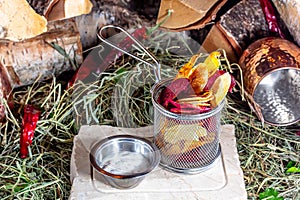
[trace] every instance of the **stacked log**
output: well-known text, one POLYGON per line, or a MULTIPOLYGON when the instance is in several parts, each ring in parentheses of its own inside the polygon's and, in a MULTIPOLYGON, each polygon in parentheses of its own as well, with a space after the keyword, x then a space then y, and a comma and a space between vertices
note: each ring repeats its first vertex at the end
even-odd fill
POLYGON ((8 40, 0 40, 0 55, 2 64, 7 73, 12 87, 16 87, 31 84, 39 78, 39 80, 46 80, 63 72, 74 69, 72 60, 77 62, 79 65, 82 61, 82 48, 80 40, 80 36, 74 20, 68 19, 67 20, 57 21, 48 23, 48 31, 36 37, 16 42, 8 40), (55 48, 53 46, 63 49, 67 55, 64 55, 55 48))
MULTIPOLYGON (((154 26, 154 19, 147 19, 145 15, 153 15, 154 11, 150 9, 150 14, 148 10, 145 10, 143 15, 131 10, 140 0, 134 2, 129 0, 128 3, 124 3, 124 1, 112 0, 92 0, 93 6, 92 11, 88 14, 75 17, 76 24, 80 33, 81 38, 82 46, 84 50, 88 49, 97 45, 99 42, 97 35, 99 28, 106 25, 112 24, 120 26, 127 30, 132 29, 140 28, 141 26, 150 27, 154 26)), ((149 1, 147 5, 154 2, 149 1)))
MULTIPOLYGON (((4 99, 9 100, 11 97, 11 84, 10 84, 8 75, 4 67, 3 67, 0 62, 0 95, 0 99, 4 99)), ((3 103, 3 102, 0 101, 0 120, 1 122, 3 118, 4 120, 5 114, 5 107, 3 103)))

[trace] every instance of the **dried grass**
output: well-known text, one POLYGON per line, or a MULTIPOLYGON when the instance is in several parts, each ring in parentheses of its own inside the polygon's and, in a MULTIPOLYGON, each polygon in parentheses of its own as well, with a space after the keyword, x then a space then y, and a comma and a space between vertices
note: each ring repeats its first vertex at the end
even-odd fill
MULTIPOLYGON (((69 180, 73 137, 77 134, 81 124, 107 124, 117 126, 145 126, 152 123, 152 111, 150 91, 151 85, 154 81, 154 77, 150 68, 123 55, 107 72, 95 76, 95 81, 91 83, 77 82, 73 89, 65 90, 65 83, 55 78, 48 82, 37 82, 33 85, 15 89, 14 94, 14 109, 7 108, 7 114, 6 121, 1 124, 0 169, 0 196, 4 199, 67 199, 72 185, 69 180), (19 159, 19 139, 22 129, 22 111, 26 102, 41 107, 42 113, 35 134, 29 157, 25 159, 19 159), (127 113, 121 116, 120 113, 127 113)), ((288 161, 294 160, 299 163, 300 159, 300 137, 295 134, 299 129, 299 123, 289 127, 276 127, 262 124, 250 110, 246 101, 241 101, 240 91, 239 87, 236 92, 228 97, 227 105, 223 113, 222 124, 234 124, 240 162, 244 173, 244 178, 249 199, 257 199, 259 194, 267 188, 274 188, 286 199, 299 199, 300 187, 300 173, 289 174, 285 173, 288 161)), ((174 75, 174 70, 187 61, 187 57, 177 56, 170 53, 171 48, 178 48, 164 36, 160 34, 153 38, 153 43, 148 44, 150 48, 163 64, 162 77, 165 78, 174 75), (168 48, 162 48, 159 43, 161 41, 169 42, 168 48)))

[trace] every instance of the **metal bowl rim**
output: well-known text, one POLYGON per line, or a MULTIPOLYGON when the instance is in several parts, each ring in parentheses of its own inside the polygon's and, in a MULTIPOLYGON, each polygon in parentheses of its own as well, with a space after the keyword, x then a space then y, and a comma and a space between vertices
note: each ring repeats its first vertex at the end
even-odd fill
MULTIPOLYGON (((300 68, 292 67, 279 67, 281 68, 277 68, 270 71, 264 74, 256 84, 254 87, 252 96, 254 97, 254 96, 256 90, 258 86, 264 78, 268 76, 269 75, 270 75, 275 72, 283 70, 292 70, 299 71, 300 73, 300 68)), ((296 119, 292 121, 284 123, 277 123, 271 122, 263 116, 265 122, 271 125, 278 126, 286 126, 291 125, 298 122, 299 120, 300 122, 300 118, 298 119, 296 119)), ((256 100, 253 98, 254 102, 256 100)), ((260 112, 258 111, 256 110, 256 112, 260 112)))
POLYGON ((253 94, 252 92, 251 96, 254 96, 255 91, 260 83, 261 83, 261 81, 269 75, 275 72, 283 70, 292 70, 299 71, 300 73, 300 68, 292 67, 279 67, 281 68, 277 68, 269 71, 262 76, 260 78, 258 82, 257 80, 257 82, 253 88, 253 94))
POLYGON ((91 164, 97 171, 106 176, 118 179, 138 178, 139 177, 144 176, 149 173, 155 168, 159 165, 161 156, 159 151, 157 147, 151 142, 141 137, 130 135, 113 135, 115 136, 110 136, 106 138, 101 140, 93 145, 90 151, 90 156, 89 154, 91 164), (93 156, 97 151, 99 149, 107 143, 112 141, 113 140, 121 140, 124 139, 134 141, 138 141, 139 143, 143 143, 147 145, 150 150, 152 151, 153 157, 154 158, 150 166, 145 171, 128 175, 121 175, 108 172, 100 167, 97 163, 95 157, 93 156))

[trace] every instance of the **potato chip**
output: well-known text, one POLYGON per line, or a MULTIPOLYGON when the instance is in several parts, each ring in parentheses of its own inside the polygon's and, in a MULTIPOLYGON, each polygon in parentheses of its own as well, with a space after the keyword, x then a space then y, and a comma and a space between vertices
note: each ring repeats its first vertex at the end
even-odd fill
POLYGON ((212 108, 213 107, 215 107, 219 105, 219 104, 225 97, 226 96, 231 84, 231 75, 227 72, 217 78, 212 86, 211 90, 212 90, 214 97, 211 101, 212 108))
POLYGON ((208 69, 205 64, 201 63, 197 65, 197 66, 190 76, 188 77, 190 81, 191 85, 194 90, 194 91, 196 94, 200 94, 203 90, 203 89, 206 85, 208 81, 208 73, 209 75, 208 69))
POLYGON ((164 136, 164 140, 169 143, 174 144, 183 140, 186 141, 198 141, 200 137, 202 137, 206 135, 207 134, 206 129, 201 126, 197 124, 193 124, 185 125, 187 124, 181 125, 182 124, 179 124, 166 128, 166 133, 164 136), (186 130, 196 130, 191 133, 186 133, 186 130))
MULTIPOLYGON (((212 91, 207 91, 205 92, 200 95, 195 95, 180 99, 176 100, 180 103, 189 103, 197 105, 202 104, 203 104, 207 105, 207 103, 205 102, 208 102, 214 98, 213 93, 212 95, 212 91)), ((208 103, 208 107, 209 105, 208 103)))
POLYGON ((164 137, 164 142, 168 143, 167 144, 166 146, 167 154, 176 154, 186 152, 190 150, 192 146, 192 148, 197 144, 201 143, 200 147, 203 144, 199 139, 206 136, 207 134, 207 130, 203 127, 198 124, 193 124, 185 125, 178 124, 173 126, 167 128, 165 133, 163 137, 164 137), (194 131, 186 134, 186 130, 196 130, 194 131))

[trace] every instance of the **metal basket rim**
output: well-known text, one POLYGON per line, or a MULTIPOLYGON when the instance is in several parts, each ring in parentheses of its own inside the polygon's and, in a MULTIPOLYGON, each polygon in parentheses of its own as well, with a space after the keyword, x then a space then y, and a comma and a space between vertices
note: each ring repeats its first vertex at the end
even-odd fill
POLYGON ((170 81, 174 78, 170 78, 168 79, 162 80, 153 86, 151 92, 152 90, 152 95, 151 97, 154 108, 155 108, 164 115, 170 118, 184 120, 198 120, 205 119, 211 117, 216 114, 220 112, 223 108, 225 104, 226 98, 216 107, 210 111, 198 114, 177 114, 169 111, 161 105, 158 103, 156 98, 154 98, 157 92, 163 84, 167 82, 168 81, 170 81))

